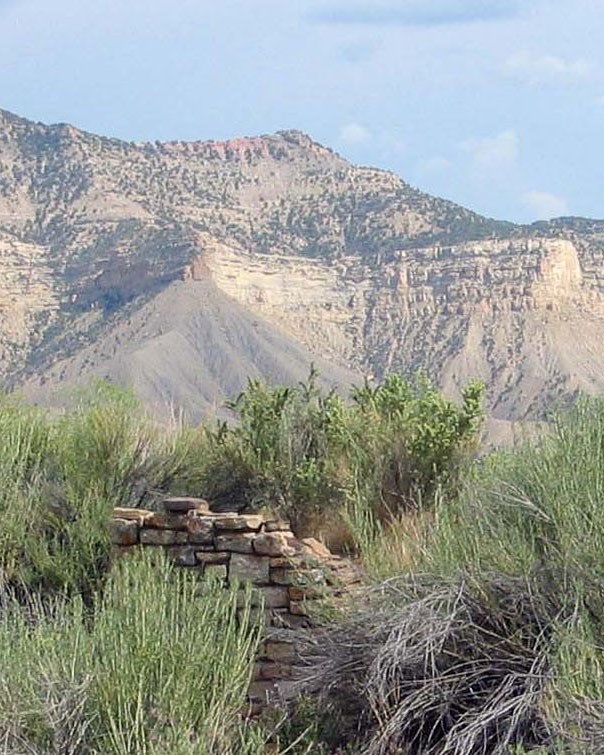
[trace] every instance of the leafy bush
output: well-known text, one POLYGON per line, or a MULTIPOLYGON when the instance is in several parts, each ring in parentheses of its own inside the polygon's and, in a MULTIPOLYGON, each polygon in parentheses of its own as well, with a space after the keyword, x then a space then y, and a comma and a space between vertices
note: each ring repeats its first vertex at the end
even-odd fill
POLYGON ((197 755, 246 752, 240 719, 259 636, 259 627, 252 621, 249 596, 242 612, 237 613, 238 589, 225 590, 221 585, 204 582, 202 598, 199 583, 184 570, 174 569, 162 559, 143 557, 121 561, 111 576, 102 595, 96 596, 94 613, 89 612, 80 598, 57 598, 49 604, 33 599, 26 608, 12 600, 5 605, 0 623, 0 738, 5 752, 17 755, 24 753, 107 755, 178 753, 197 755))
MULTIPOLYGON (((389 377, 382 386, 360 388, 346 401, 335 393, 321 394, 313 372, 307 384, 289 388, 270 388, 254 380, 231 406, 239 421, 210 428, 160 428, 147 418, 130 395, 101 384, 91 393, 82 394, 72 411, 54 416, 7 398, 0 401, 0 482, 0 563, 4 583, 22 604, 9 600, 0 628, 0 653, 7 672, 0 686, 0 734, 15 752, 127 753, 201 755, 210 752, 260 753, 265 736, 259 728, 244 733, 234 725, 233 712, 242 701, 233 663, 243 672, 248 635, 233 635, 230 598, 208 594, 215 612, 203 601, 189 601, 198 608, 185 607, 192 589, 183 576, 171 576, 177 588, 173 596, 165 574, 122 566, 102 590, 109 562, 108 519, 115 505, 152 505, 155 496, 167 492, 208 496, 216 508, 272 508, 291 518, 300 533, 326 530, 343 545, 360 547, 367 561, 380 535, 392 533, 401 516, 421 519, 445 491, 451 498, 457 494, 460 474, 472 450, 480 420, 482 388, 469 385, 459 406, 443 398, 427 381, 389 377), (212 668, 225 670, 223 680, 208 677, 210 656, 194 650, 211 642, 230 658, 217 657, 212 668), (185 689, 191 689, 194 706, 185 699, 185 689), (190 642, 182 632, 194 624, 190 642), (170 650, 169 641, 175 637, 180 649, 170 650), (207 696, 216 687, 217 698, 207 696)), ((315 729, 291 725, 290 752, 327 752, 315 739, 315 729)))
POLYGON ((231 405, 239 421, 210 428, 160 427, 149 419, 130 394, 101 383, 78 396, 73 410, 54 416, 8 397, 0 398, 0 571, 4 584, 20 584, 28 589, 94 591, 108 568, 107 521, 114 506, 153 505, 153 498, 161 493, 198 494, 210 498, 216 508, 272 508, 290 518, 300 534, 326 534, 335 546, 361 545, 359 515, 379 522, 392 520, 392 513, 432 502, 439 487, 454 491, 463 461, 474 440, 480 417, 481 388, 469 385, 460 407, 445 399, 425 381, 409 382, 391 375, 381 387, 355 390, 349 403, 334 392, 324 395, 317 387, 314 371, 306 385, 272 388, 254 380, 231 405))
POLYGON ((299 532, 314 532, 335 520, 343 527, 344 515, 351 502, 361 499, 380 520, 386 520, 398 512, 429 504, 438 490, 445 486, 451 494, 456 488, 463 463, 475 444, 481 418, 482 387, 473 383, 464 390, 461 407, 446 399, 425 379, 406 380, 396 375, 389 376, 382 385, 373 388, 368 385, 353 391, 350 403, 334 392, 325 395, 317 388, 316 373, 312 372, 308 382, 297 387, 271 388, 258 381, 250 381, 246 390, 230 405, 237 416, 237 422, 230 426, 225 423, 207 431, 208 458, 201 490, 219 507, 258 508, 269 505, 290 518, 299 532))
POLYGON ((496 453, 485 459, 469 480, 465 496, 451 507, 443 506, 439 512, 439 527, 425 554, 425 566, 442 571, 454 570, 461 564, 473 570, 498 570, 509 573, 527 574, 544 563, 552 572, 576 578, 586 587, 593 581, 604 580, 604 562, 602 555, 604 532, 604 400, 583 398, 567 413, 557 417, 549 433, 537 442, 513 450, 496 453))

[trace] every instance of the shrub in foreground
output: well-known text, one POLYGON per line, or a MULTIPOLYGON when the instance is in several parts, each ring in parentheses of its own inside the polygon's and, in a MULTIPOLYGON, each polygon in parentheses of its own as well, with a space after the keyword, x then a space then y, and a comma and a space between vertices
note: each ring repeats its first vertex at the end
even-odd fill
POLYGON ((507 753, 518 743, 528 748, 551 743, 554 735, 544 715, 543 702, 547 693, 551 669, 550 646, 555 619, 561 610, 525 580, 490 575, 479 584, 463 578, 446 583, 432 578, 400 578, 387 583, 364 610, 354 612, 321 638, 320 654, 322 661, 315 691, 341 724, 339 734, 343 742, 355 739, 359 752, 376 755, 398 752, 441 754, 507 753))
POLYGON ((250 617, 249 608, 237 617, 237 589, 225 590, 220 584, 200 583, 182 569, 174 569, 162 559, 143 557, 121 562, 112 573, 103 594, 97 597, 92 614, 79 598, 57 599, 43 605, 34 599, 26 608, 14 601, 7 601, 0 620, 0 745, 6 753, 113 755, 180 753, 194 755, 247 752, 240 719, 260 631, 250 617))
POLYGON ((158 428, 143 413, 129 394, 101 384, 92 391, 81 395, 72 410, 58 416, 8 397, 0 398, 0 583, 30 590, 81 592, 88 595, 97 588, 108 566, 109 548, 107 525, 113 506, 147 503, 151 494, 168 490, 190 465, 190 449, 194 444, 195 432, 179 428, 158 428))
MULTIPOLYGON (((327 688, 345 740, 356 738, 358 751, 370 754, 400 752, 466 755, 515 752, 580 753, 603 752, 604 708, 604 399, 582 399, 569 413, 559 418, 549 434, 535 444, 491 456, 476 467, 458 498, 438 503, 414 544, 408 541, 415 575, 393 577, 342 617, 340 623, 327 628, 314 664, 318 692, 327 688)), ((379 536, 369 546, 380 549, 379 536)), ((388 539, 388 530, 378 531, 388 539)))

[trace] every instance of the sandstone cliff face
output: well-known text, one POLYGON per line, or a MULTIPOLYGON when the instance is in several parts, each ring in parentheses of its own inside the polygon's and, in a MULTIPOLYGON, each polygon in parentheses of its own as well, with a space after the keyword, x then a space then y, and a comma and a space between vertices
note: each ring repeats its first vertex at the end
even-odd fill
MULTIPOLYGON (((589 389, 596 378, 594 365, 586 369, 584 349, 594 349, 604 317, 604 299, 599 281, 583 273, 577 249, 571 241, 536 237, 493 240, 393 251, 383 257, 378 267, 357 257, 342 258, 335 262, 280 256, 265 257, 223 247, 207 254, 207 263, 218 286, 247 307, 270 319, 305 345, 368 374, 380 376, 391 370, 425 369, 434 375, 453 394, 470 377, 482 378, 489 385, 492 411, 502 419, 542 416, 553 399, 580 388, 589 389)), ((604 366, 597 348, 590 361, 604 366)))
POLYGON ((299 132, 218 142, 132 145, 87 134, 68 126, 43 126, 0 111, 0 377, 9 385, 24 385, 31 396, 45 401, 54 389, 96 375, 133 383, 152 405, 167 399, 197 415, 243 381, 246 370, 274 379, 297 379, 310 359, 319 359, 332 384, 397 370, 425 369, 453 394, 466 379, 479 376, 489 384, 492 415, 504 419, 542 418, 551 402, 574 394, 578 389, 599 390, 604 382, 604 348, 599 339, 604 317, 604 223, 571 218, 525 228, 490 220, 448 202, 422 194, 391 173, 354 166, 299 132))

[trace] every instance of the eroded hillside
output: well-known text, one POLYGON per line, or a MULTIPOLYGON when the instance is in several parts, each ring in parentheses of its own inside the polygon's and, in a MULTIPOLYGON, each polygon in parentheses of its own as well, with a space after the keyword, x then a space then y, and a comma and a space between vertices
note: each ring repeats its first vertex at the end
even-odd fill
POLYGON ((134 385, 155 408, 168 402, 196 416, 238 387, 248 373, 286 381, 302 377, 311 359, 318 359, 329 383, 341 383, 391 370, 425 369, 451 392, 471 376, 487 381, 493 417, 505 420, 540 419, 554 400, 565 399, 580 389, 599 390, 604 386, 604 350, 600 335, 604 321, 604 223, 571 218, 527 227, 489 220, 451 203, 420 193, 389 172, 354 166, 298 131, 222 142, 132 144, 94 136, 65 125, 43 126, 0 112, 0 375, 9 386, 23 384, 31 395, 46 401, 53 392, 96 374, 134 385))

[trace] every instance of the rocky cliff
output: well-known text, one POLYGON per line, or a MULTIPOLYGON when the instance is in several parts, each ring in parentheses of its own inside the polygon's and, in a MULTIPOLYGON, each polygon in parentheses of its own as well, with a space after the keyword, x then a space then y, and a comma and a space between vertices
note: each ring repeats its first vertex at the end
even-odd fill
POLYGON ((543 418, 553 402, 570 398, 580 389, 599 391, 604 383, 604 350, 600 335, 604 321, 604 222, 568 218, 526 227, 486 219, 452 203, 418 192, 392 173, 353 165, 298 131, 220 142, 132 144, 87 134, 69 126, 35 124, 0 110, 0 378, 10 387, 22 385, 31 397, 48 401, 59 390, 96 375, 131 384, 159 411, 169 404, 196 418, 240 388, 248 374, 288 381, 301 378, 314 358, 329 384, 342 384, 387 371, 425 369, 453 394, 469 376, 487 381, 492 417, 505 421, 543 418))

